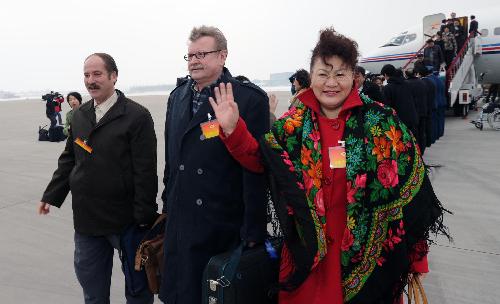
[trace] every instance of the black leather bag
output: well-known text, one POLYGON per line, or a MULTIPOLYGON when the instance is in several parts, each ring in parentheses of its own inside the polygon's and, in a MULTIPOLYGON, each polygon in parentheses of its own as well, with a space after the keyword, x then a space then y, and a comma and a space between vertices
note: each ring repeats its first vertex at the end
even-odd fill
POLYGON ((281 251, 281 239, 277 238, 252 248, 244 248, 242 243, 236 250, 228 252, 212 257, 204 270, 202 286, 202 303, 207 304, 265 304, 278 303, 278 294, 279 258, 281 251))
POLYGON ((66 136, 63 131, 63 127, 61 126, 57 126, 49 128, 48 132, 49 140, 52 142, 58 142, 62 141, 66 139, 66 136))
POLYGON ((49 132, 46 128, 46 126, 43 127, 39 126, 38 135, 39 133, 38 140, 41 141, 49 141, 49 132))

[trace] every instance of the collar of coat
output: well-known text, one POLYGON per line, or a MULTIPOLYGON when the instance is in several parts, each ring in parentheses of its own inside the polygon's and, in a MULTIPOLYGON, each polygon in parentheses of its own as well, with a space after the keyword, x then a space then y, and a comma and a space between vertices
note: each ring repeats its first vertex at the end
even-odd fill
MULTIPOLYGON (((423 162, 415 145, 415 140, 404 124, 400 122, 393 109, 373 101, 353 89, 344 105, 351 105, 342 110, 340 116, 345 114, 346 126, 343 136, 346 148, 347 200, 347 223, 341 245, 342 283, 345 302, 350 301, 357 295, 377 268, 383 269, 394 248, 409 245, 404 243, 406 224, 403 218, 403 208, 409 204, 420 189, 425 173, 423 162)), ((282 262, 294 265, 281 285, 284 290, 294 290, 305 280, 310 272, 325 257, 327 250, 325 233, 326 219, 323 201, 321 143, 317 115, 318 102, 311 89, 297 96, 301 102, 276 121, 271 132, 265 135, 261 150, 266 164, 271 172, 280 197, 274 201, 285 239, 285 247, 282 262)))
POLYGON ((80 106, 77 110, 82 112, 86 118, 88 120, 94 124, 93 131, 114 120, 124 115, 125 113, 125 106, 127 99, 124 94, 119 90, 115 90, 116 94, 117 94, 118 98, 116 102, 106 113, 96 125, 93 118, 94 104, 94 100, 92 99, 86 102, 80 106))

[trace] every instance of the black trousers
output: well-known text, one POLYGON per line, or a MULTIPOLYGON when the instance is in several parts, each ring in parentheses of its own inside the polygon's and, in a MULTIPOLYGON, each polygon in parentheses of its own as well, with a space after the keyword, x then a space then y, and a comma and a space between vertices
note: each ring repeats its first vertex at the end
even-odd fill
MULTIPOLYGON (((74 266, 76 275, 79 282, 83 289, 84 299, 85 304, 110 304, 110 289, 114 250, 120 248, 120 235, 94 236, 88 236, 75 232, 74 241, 75 239, 74 266)), ((153 294, 147 288, 139 295, 133 296, 129 293, 127 288, 125 288, 126 304, 152 304, 154 300, 153 294)))

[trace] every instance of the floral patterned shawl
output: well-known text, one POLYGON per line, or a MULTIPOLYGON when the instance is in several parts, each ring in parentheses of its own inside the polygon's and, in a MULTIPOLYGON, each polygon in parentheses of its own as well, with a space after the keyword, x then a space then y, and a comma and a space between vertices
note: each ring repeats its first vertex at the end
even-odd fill
MULTIPOLYGON (((430 185, 419 150, 411 133, 395 114, 394 110, 361 95, 363 105, 352 109, 347 118, 343 137, 346 149, 347 199, 347 224, 341 246, 342 282, 345 303, 374 303, 376 299, 401 291, 405 284, 410 265, 409 256, 418 240, 427 239, 429 231, 446 233, 442 223, 443 210, 430 185)), ((293 271, 281 285, 284 290, 294 290, 305 280, 312 269, 325 257, 327 249, 325 237, 326 216, 323 203, 321 142, 317 116, 313 111, 300 102, 298 106, 291 109, 275 122, 272 131, 264 136, 261 147, 265 165, 272 175, 272 187, 277 196, 273 198, 285 239, 284 258, 293 264, 293 271)), ((300 95, 298 99, 316 98, 310 89, 300 95)), ((353 90, 348 98, 359 98, 357 90, 353 90)))

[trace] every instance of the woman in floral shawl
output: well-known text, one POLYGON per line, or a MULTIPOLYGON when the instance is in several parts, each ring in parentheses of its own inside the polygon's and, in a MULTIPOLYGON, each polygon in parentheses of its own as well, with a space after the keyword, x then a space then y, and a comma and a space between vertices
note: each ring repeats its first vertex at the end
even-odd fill
POLYGON ((248 169, 256 172, 269 171, 273 189, 277 196, 273 199, 284 234, 284 245, 281 257, 280 282, 280 303, 392 303, 399 302, 410 273, 427 273, 427 240, 430 231, 446 233, 442 224, 443 210, 433 191, 413 135, 399 119, 393 109, 359 95, 354 83, 353 72, 359 54, 355 42, 330 28, 322 31, 311 58, 311 88, 298 95, 300 103, 275 122, 271 132, 258 142, 249 134, 233 99, 231 86, 222 85, 215 90, 216 100, 210 99, 222 131, 220 136, 235 159, 248 169))

